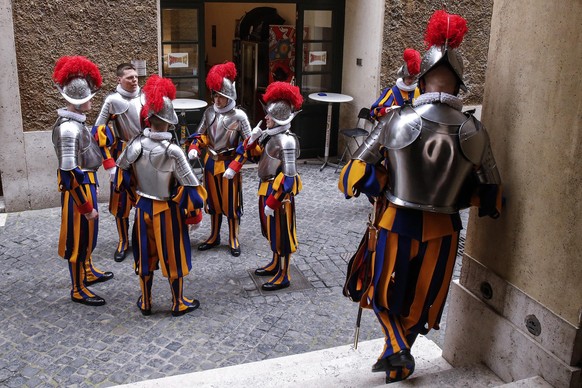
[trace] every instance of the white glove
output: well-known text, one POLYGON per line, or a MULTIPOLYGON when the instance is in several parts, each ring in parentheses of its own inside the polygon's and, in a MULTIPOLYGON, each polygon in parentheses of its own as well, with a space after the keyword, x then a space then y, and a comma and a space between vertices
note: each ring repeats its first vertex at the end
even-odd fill
POLYGON ((251 144, 255 142, 261 135, 262 134, 262 130, 260 127, 261 123, 262 125, 262 119, 255 127, 251 132, 251 135, 248 143, 251 144))
POLYGON ((106 170, 106 171, 109 175, 109 178, 111 182, 115 182, 116 172, 116 167, 112 167, 112 168, 106 170))
POLYGON ((198 151, 194 148, 188 152, 188 159, 193 160, 193 159, 197 159, 199 156, 199 155, 198 151))
POLYGON ((266 206, 265 204, 264 211, 265 216, 274 216, 274 209, 270 208, 267 204, 266 206))
POLYGON ((230 180, 231 179, 235 176, 236 172, 232 169, 230 167, 224 172, 223 177, 230 180))

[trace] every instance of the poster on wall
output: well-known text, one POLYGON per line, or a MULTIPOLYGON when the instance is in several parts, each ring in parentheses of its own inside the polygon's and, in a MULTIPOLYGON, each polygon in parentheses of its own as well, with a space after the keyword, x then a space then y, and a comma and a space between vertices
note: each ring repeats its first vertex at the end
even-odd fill
POLYGON ((325 51, 310 51, 308 57, 308 65, 326 65, 327 61, 327 52, 325 51))
POLYGON ((168 67, 173 68, 179 68, 188 67, 188 53, 169 53, 168 56, 168 67))

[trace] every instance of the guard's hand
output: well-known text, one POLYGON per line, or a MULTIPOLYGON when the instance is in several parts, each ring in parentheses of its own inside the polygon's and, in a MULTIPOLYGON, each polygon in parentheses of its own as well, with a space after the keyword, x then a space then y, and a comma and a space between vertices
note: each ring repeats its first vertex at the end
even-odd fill
POLYGON ((274 216, 274 209, 270 208, 267 204, 266 206, 265 204, 264 211, 265 216, 274 216))
POLYGON ((249 139, 249 144, 251 144, 255 142, 261 135, 262 134, 262 130, 260 127, 262 123, 262 119, 255 127, 251 132, 251 135, 249 139))
POLYGON ((224 172, 223 177, 226 179, 231 179, 235 176, 236 172, 232 169, 230 167, 224 172))
POLYGON ((92 220, 97 219, 99 215, 97 210, 93 208, 91 212, 89 213, 84 214, 84 215, 87 219, 88 220, 92 220))
POLYGON ((112 167, 112 168, 106 170, 106 171, 109 175, 109 178, 111 182, 115 182, 115 180, 117 169, 116 167, 112 167))
POLYGON ((188 158, 191 160, 196 159, 200 156, 199 155, 198 151, 194 148, 188 152, 188 158))

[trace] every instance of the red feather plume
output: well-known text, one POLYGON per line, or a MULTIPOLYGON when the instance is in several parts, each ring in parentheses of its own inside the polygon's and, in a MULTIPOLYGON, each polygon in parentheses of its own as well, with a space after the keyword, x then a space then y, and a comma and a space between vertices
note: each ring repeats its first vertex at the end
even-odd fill
POLYGON ((303 101, 303 97, 301 96, 299 87, 290 84, 285 82, 278 81, 272 83, 268 86, 264 95, 263 96, 263 101, 267 103, 278 100, 284 100, 290 103, 294 108, 296 110, 300 109, 303 101))
POLYGON ((428 49, 429 48, 434 45, 442 46, 446 44, 451 48, 456 48, 461 44, 465 34, 468 30, 465 19, 459 15, 449 14, 443 10, 439 10, 434 12, 429 20, 424 39, 428 49))
POLYGON ((413 49, 407 48, 403 54, 403 58, 406 64, 409 73, 412 77, 420 72, 421 56, 419 52, 413 49))
POLYGON ((164 104, 163 97, 167 97, 171 100, 175 99, 176 95, 176 88, 170 78, 163 78, 155 74, 148 78, 142 90, 145 95, 145 103, 142 109, 141 114, 142 118, 146 118, 150 110, 155 112, 159 112, 163 108, 164 104))
POLYGON ((237 73, 235 64, 232 62, 226 62, 226 63, 213 66, 209 71, 206 78, 206 83, 207 87, 211 90, 220 91, 222 87, 223 78, 227 77, 232 83, 236 79, 237 73))
POLYGON ((71 79, 79 77, 90 79, 90 84, 96 89, 100 88, 102 83, 102 78, 98 68, 95 64, 85 57, 81 56, 63 56, 57 60, 52 77, 54 82, 62 87, 68 83, 71 79))

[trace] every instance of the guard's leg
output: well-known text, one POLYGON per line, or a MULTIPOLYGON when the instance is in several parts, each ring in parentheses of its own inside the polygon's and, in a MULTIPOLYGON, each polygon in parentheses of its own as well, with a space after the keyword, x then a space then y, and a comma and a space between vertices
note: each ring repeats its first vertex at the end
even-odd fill
POLYGON ((222 221, 222 214, 215 214, 217 213, 209 215, 211 216, 211 234, 209 238, 203 243, 198 246, 198 249, 202 251, 210 249, 220 244, 220 232, 222 221))
POLYGON ((241 251, 240 250, 240 246, 238 238, 239 226, 239 219, 228 218, 229 230, 229 244, 232 255, 236 257, 240 256, 241 251))
POLYGON ((148 275, 140 275, 140 281, 141 295, 137 302, 137 306, 140 310, 142 314, 146 316, 151 314, 152 298, 151 290, 153 282, 153 271, 148 275))
POLYGON ((120 262, 124 260, 127 251, 129 247, 129 232, 128 234, 129 226, 129 222, 128 218, 115 216, 116 225, 118 234, 118 244, 116 250, 114 254, 114 259, 116 262, 120 262))
POLYGON ((194 299, 190 299, 186 298, 183 294, 183 279, 184 278, 180 277, 175 279, 168 278, 170 284, 172 295, 172 316, 180 316, 190 312, 198 308, 200 304, 198 300, 194 299))
POLYGON ((275 276, 269 280, 269 281, 262 285, 262 289, 266 291, 272 291, 282 289, 290 286, 290 281, 289 264, 291 255, 287 254, 288 255, 279 255, 279 264, 275 276))
POLYGON ((105 300, 90 291, 85 285, 85 273, 84 264, 79 262, 75 259, 68 260, 69 271, 72 285, 71 290, 71 298, 73 302, 75 302, 92 306, 99 306, 105 304, 105 300))
POLYGON ((255 275, 260 276, 271 276, 275 275, 278 271, 279 265, 279 255, 275 252, 273 252, 273 254, 271 262, 265 266, 259 268, 254 271, 255 275))

